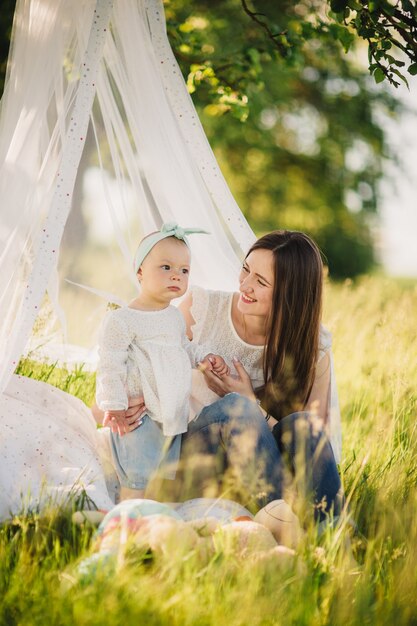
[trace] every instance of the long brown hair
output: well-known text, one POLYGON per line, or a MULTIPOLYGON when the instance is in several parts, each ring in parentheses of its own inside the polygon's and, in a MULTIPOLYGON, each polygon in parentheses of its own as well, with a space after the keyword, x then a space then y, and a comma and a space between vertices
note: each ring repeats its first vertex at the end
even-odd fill
POLYGON ((274 284, 271 310, 267 322, 267 332, 263 363, 265 385, 256 392, 262 400, 262 406, 277 419, 297 410, 302 410, 307 401, 313 385, 319 345, 320 324, 322 308, 323 274, 323 265, 320 252, 316 244, 305 234, 300 232, 279 230, 269 233, 257 240, 248 253, 258 249, 266 249, 272 251, 274 258, 274 284))

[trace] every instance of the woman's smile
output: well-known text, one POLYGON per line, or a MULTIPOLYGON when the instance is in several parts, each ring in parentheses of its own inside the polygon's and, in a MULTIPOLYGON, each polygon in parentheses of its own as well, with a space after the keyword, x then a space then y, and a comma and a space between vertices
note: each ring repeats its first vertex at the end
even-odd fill
POLYGON ((254 298, 244 293, 241 293, 241 300, 246 304, 251 304, 256 302, 258 301, 254 298))

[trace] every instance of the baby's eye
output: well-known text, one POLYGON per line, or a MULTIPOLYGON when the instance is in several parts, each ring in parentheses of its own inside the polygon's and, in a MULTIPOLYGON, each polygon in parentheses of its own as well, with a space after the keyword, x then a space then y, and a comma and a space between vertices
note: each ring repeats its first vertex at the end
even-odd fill
POLYGON ((187 275, 188 273, 189 275, 189 270, 187 268, 183 268, 182 271, 182 273, 187 275))
POLYGON ((170 269, 170 265, 164 264, 166 265, 162 265, 161 268, 162 269, 169 271, 170 269))

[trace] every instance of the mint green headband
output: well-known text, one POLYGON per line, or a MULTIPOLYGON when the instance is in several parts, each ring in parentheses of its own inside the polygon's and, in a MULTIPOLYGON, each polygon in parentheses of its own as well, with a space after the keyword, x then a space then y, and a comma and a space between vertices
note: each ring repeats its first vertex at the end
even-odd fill
POLYGON ((158 242, 169 237, 175 237, 178 239, 183 241, 189 248, 189 244, 186 235, 199 233, 206 234, 210 234, 206 231, 198 228, 183 228, 174 222, 172 222, 163 224, 160 230, 144 238, 139 245, 135 255, 134 266, 135 273, 137 273, 144 259, 158 242))

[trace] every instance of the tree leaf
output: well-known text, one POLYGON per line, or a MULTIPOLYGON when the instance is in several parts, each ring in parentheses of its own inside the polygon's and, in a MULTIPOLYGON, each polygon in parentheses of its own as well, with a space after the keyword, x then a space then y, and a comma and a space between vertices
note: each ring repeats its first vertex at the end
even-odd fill
POLYGON ((373 77, 374 75, 374 79, 377 84, 382 82, 384 81, 386 77, 384 71, 379 67, 377 67, 374 72, 373 77))
POLYGON ((412 75, 416 75, 417 73, 417 63, 412 63, 408 68, 408 72, 412 75))
POLYGON ((348 0, 347 5, 352 9, 358 11, 358 12, 363 10, 363 8, 361 4, 355 0, 348 0))
POLYGON ((331 6, 332 11, 336 12, 334 13, 339 13, 344 12, 345 8, 348 4, 347 0, 331 0, 330 4, 331 6))

